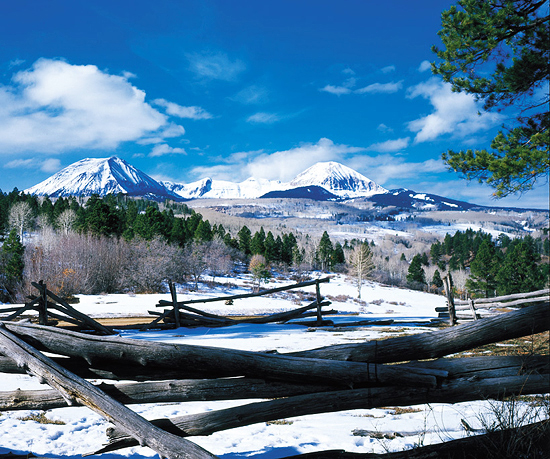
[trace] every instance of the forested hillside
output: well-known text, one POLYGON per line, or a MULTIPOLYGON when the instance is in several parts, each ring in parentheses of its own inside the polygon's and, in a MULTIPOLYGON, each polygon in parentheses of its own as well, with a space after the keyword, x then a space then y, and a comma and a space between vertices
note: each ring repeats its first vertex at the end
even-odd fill
POLYGON ((245 224, 237 228, 232 224, 232 234, 221 223, 212 224, 185 204, 168 201, 163 203, 129 198, 123 195, 93 196, 86 200, 71 198, 40 198, 15 191, 0 194, 0 232, 3 243, 0 253, 0 300, 6 302, 22 301, 29 292, 31 281, 44 280, 51 290, 66 297, 80 293, 155 292, 165 289, 165 281, 187 282, 195 289, 207 274, 210 281, 235 271, 250 270, 259 283, 275 273, 286 273, 299 277, 311 270, 347 272, 361 283, 368 278, 387 284, 442 293, 443 277, 451 273, 457 295, 491 296, 540 289, 548 284, 549 239, 547 229, 535 237, 511 238, 503 234, 496 238, 481 231, 466 230, 448 234, 442 240, 434 235, 405 237, 389 235, 376 242, 358 238, 334 242, 327 231, 316 239, 302 233, 261 227, 253 233, 245 224))

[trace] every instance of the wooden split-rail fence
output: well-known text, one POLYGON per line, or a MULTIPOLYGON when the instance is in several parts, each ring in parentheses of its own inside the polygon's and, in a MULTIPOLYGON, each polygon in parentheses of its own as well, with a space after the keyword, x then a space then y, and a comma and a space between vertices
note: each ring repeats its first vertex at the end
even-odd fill
POLYGON ((436 311, 439 319, 448 320, 450 325, 455 325, 458 321, 471 320, 477 320, 481 318, 485 318, 515 309, 520 308, 550 300, 550 289, 544 289, 531 292, 514 294, 489 298, 469 298, 465 300, 456 299, 453 297, 452 280, 449 276, 444 278, 445 291, 447 298, 447 304, 443 307, 436 307, 436 311))
MULTIPOLYGON (((254 323, 261 324, 273 322, 284 322, 297 319, 304 319, 313 315, 309 311, 315 309, 316 320, 303 324, 319 326, 329 324, 322 317, 322 307, 332 304, 321 296, 320 284, 330 282, 328 277, 250 293, 201 299, 178 301, 175 287, 173 283, 169 283, 172 301, 160 300, 156 306, 165 308, 164 312, 149 311, 150 314, 158 316, 152 322, 141 327, 142 331, 159 326, 161 320, 173 328, 197 326, 217 327, 234 325, 241 323, 254 323), (228 306, 236 300, 264 296, 314 285, 316 289, 315 299, 309 305, 293 310, 265 316, 237 319, 205 312, 190 305, 224 301, 228 306)), ((334 312, 336 311, 325 311, 325 314, 334 312)))
MULTIPOLYGON (((51 386, 52 390, 0 392, 0 410, 48 409, 74 405, 85 405, 105 417, 112 425, 106 432, 110 443, 94 453, 98 454, 138 444, 150 447, 162 457, 173 459, 211 459, 216 457, 188 438, 257 423, 313 414, 346 410, 430 403, 452 403, 490 398, 501 399, 508 396, 547 393, 550 386, 550 365, 548 355, 503 356, 450 358, 446 356, 487 344, 548 331, 550 327, 550 301, 542 301, 511 312, 429 332, 374 341, 331 346, 293 353, 266 353, 85 334, 48 326, 0 321, 0 372, 27 373, 36 376, 51 386), (146 420, 125 405, 129 404, 244 399, 266 399, 230 408, 165 419, 146 420), (135 383, 93 385, 90 380, 135 380, 135 383)), ((303 455, 308 458, 373 457, 367 454, 328 451, 303 455)), ((549 422, 544 422, 547 436, 549 422)))

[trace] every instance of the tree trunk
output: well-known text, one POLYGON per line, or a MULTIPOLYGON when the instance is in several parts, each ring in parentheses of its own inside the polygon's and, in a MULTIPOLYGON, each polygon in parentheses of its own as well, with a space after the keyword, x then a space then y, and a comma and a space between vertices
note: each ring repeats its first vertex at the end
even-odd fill
POLYGON ((288 355, 313 358, 384 363, 435 358, 467 350, 487 344, 543 332, 550 329, 550 302, 545 302, 515 311, 437 331, 408 336, 397 337, 384 340, 370 341, 365 343, 337 345, 305 351, 290 353, 288 355))

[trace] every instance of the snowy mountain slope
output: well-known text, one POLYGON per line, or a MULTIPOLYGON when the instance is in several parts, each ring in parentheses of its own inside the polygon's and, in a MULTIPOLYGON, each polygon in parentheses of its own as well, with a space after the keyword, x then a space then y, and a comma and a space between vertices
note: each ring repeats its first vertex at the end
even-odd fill
POLYGON ((368 196, 376 194, 386 193, 388 191, 368 178, 348 167, 336 162, 318 162, 300 174, 290 182, 289 187, 294 188, 312 185, 320 186, 324 188, 328 191, 342 198, 349 198, 361 196, 368 196))
POLYGON ((257 179, 252 177, 242 182, 238 183, 228 181, 214 180, 209 178, 189 184, 175 184, 168 182, 162 182, 166 187, 181 197, 186 199, 201 198, 249 199, 255 199, 270 191, 287 189, 287 185, 279 181, 275 181, 264 179, 257 179))
POLYGON ((72 196, 89 196, 93 194, 103 195, 122 193, 133 196, 162 197, 166 198, 179 199, 179 196, 168 190, 161 184, 149 176, 118 157, 108 158, 87 158, 72 164, 68 166, 44 181, 26 190, 26 194, 47 195, 51 197, 72 196))
POLYGON ((462 211, 471 209, 479 206, 466 202, 427 193, 420 193, 407 189, 395 189, 382 194, 372 195, 366 199, 372 202, 376 205, 384 207, 391 206, 402 208, 424 210, 451 210, 462 211))

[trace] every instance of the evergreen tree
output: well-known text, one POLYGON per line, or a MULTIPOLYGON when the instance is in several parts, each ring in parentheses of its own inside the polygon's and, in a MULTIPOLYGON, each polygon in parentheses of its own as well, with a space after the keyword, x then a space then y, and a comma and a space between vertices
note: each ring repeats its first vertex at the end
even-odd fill
POLYGON ((24 247, 20 241, 18 233, 16 229, 12 229, 4 242, 0 252, 0 282, 7 293, 9 301, 14 301, 16 297, 16 292, 18 284, 22 281, 23 277, 24 263, 23 259, 24 247))
POLYGON ((266 234, 262 226, 258 232, 257 230, 252 238, 250 244, 250 250, 253 255, 256 254, 265 255, 265 242, 266 234))
POLYGON ((481 292, 486 299, 493 295, 496 288, 496 276, 498 264, 498 260, 497 253, 493 244, 490 240, 485 239, 481 244, 477 253, 470 266, 471 274, 471 278, 467 280, 466 285, 467 289, 471 292, 481 292))
POLYGON ((194 236, 194 240, 200 243, 212 241, 213 238, 213 234, 211 226, 208 220, 201 220, 198 225, 195 231, 194 236))
POLYGON ((528 241, 522 241, 509 248, 502 264, 496 276, 497 286, 499 295, 504 295, 534 291, 544 288, 545 280, 543 268, 537 264, 540 260, 540 255, 533 250, 533 245, 528 241))
POLYGON ((453 6, 442 14, 442 30, 438 33, 445 49, 432 48, 442 62, 432 64, 432 71, 442 76, 443 80, 452 84, 453 91, 468 93, 483 101, 485 110, 497 109, 522 104, 514 126, 499 132, 492 142, 490 150, 471 150, 456 152, 450 150, 442 156, 449 168, 461 174, 468 180, 475 179, 488 184, 496 190, 494 194, 498 197, 531 189, 537 180, 542 179, 547 181, 550 170, 550 157, 548 147, 550 143, 550 117, 548 107, 549 97, 548 90, 550 50, 548 2, 543 0, 504 0, 498 1, 458 0, 459 8, 453 6))
POLYGON ((238 237, 238 248, 244 255, 248 256, 251 252, 250 248, 251 238, 251 231, 247 226, 243 226, 239 231, 237 235, 238 237))
POLYGON ((321 270, 325 271, 330 269, 331 265, 331 261, 333 252, 333 246, 327 231, 324 232, 319 243, 317 254, 318 259, 321 265, 321 270))
MULTIPOLYGON (((331 264, 333 267, 335 266, 344 264, 346 262, 345 255, 343 248, 340 242, 336 242, 333 253, 332 254, 331 260, 331 264)), ((368 244, 367 242, 364 244, 368 244)))
POLYGON ((443 286, 443 281, 441 278, 441 276, 439 270, 435 270, 434 274, 432 278, 431 284, 437 288, 438 289, 442 288, 443 286))
POLYGON ((413 288, 418 289, 422 289, 426 282, 424 269, 422 267, 422 262, 421 255, 418 254, 413 257, 409 266, 408 273, 406 277, 408 284, 413 288))
POLYGON ((271 263, 277 261, 277 250, 276 246, 275 239, 271 231, 269 231, 266 236, 264 243, 264 251, 263 253, 268 263, 271 263))

